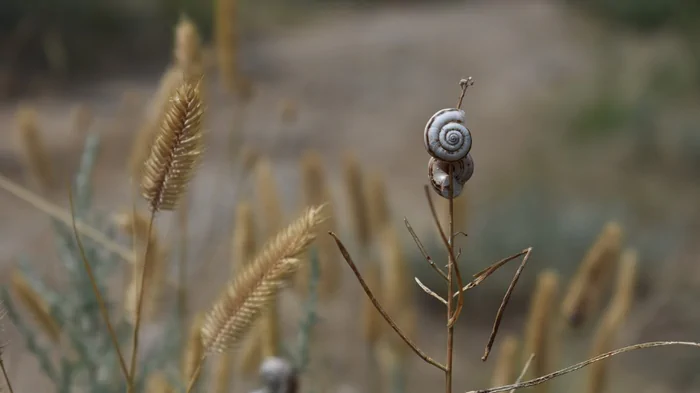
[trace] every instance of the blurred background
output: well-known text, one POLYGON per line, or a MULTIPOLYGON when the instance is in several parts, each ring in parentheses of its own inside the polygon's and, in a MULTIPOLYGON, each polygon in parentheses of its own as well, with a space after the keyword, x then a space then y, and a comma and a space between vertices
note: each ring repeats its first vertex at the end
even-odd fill
MULTIPOLYGON (((86 129, 100 134, 102 141, 93 176, 94 209, 108 213, 129 208, 133 200, 128 161, 136 138, 166 69, 174 62, 175 25, 187 17, 201 36, 201 64, 205 71, 207 156, 191 187, 187 260, 192 309, 207 309, 227 278, 230 219, 240 198, 256 202, 245 164, 232 167, 232 146, 243 146, 270 160, 287 222, 304 205, 298 161, 309 148, 322 155, 340 235, 361 265, 362 253, 353 237, 352 216, 344 183, 342 157, 353 154, 365 174, 381 177, 409 271, 429 287, 439 288, 442 283, 422 257, 402 223, 406 216, 436 259, 444 258, 424 195, 428 158, 422 143, 423 127, 434 111, 455 105, 461 77, 473 76, 475 83, 466 94, 464 107, 474 143, 472 154, 477 169, 461 197, 468 202, 461 218, 468 237, 460 240, 462 271, 470 275, 500 259, 532 246, 533 254, 513 295, 498 339, 523 333, 539 272, 551 268, 559 274, 561 296, 605 224, 614 220, 622 230, 622 249, 635 248, 639 257, 632 306, 614 341, 616 347, 644 341, 700 339, 700 266, 698 262, 700 223, 700 3, 680 0, 509 1, 297 0, 239 0, 230 15, 230 50, 238 84, 229 90, 216 44, 217 3, 189 0, 4 0, 0 5, 0 173, 63 208, 68 208, 68 184, 78 168, 86 129), (33 107, 54 180, 48 188, 30 182, 18 133, 18 109, 33 107)), ((362 290, 338 255, 336 267, 343 275, 341 292, 318 308, 320 332, 303 391, 378 391, 369 381, 360 324, 362 290)), ((0 191, 0 280, 7 285, 19 258, 27 258, 37 274, 60 291, 69 291, 53 247, 53 231, 45 214, 8 191, 0 191)), ((662 348, 628 354, 610 361, 606 392, 697 392, 700 387, 700 351, 686 348, 662 348)), ((496 312, 516 266, 511 265, 468 294, 457 333, 455 392, 488 387, 495 360, 479 361, 496 312)), ((17 392, 54 390, 18 333, 6 322, 6 361, 17 392)), ((426 351, 441 359, 444 348, 443 307, 410 281, 410 300, 419 312, 414 336, 426 351)), ((576 329, 546 333, 562 339, 552 370, 587 358, 596 328, 594 319, 576 329)), ((442 375, 409 353, 404 391, 419 392, 442 388, 442 375)), ((289 295, 283 298, 282 324, 285 337, 295 337, 301 297, 289 295)), ((550 391, 588 391, 586 370, 555 382, 550 391)), ((158 223, 161 232, 174 239, 174 219, 164 213, 158 223)), ((111 279, 116 299, 123 279, 119 269, 111 279)), ((253 376, 232 391, 257 384, 253 376)), ((601 296, 609 300, 612 286, 601 296)))

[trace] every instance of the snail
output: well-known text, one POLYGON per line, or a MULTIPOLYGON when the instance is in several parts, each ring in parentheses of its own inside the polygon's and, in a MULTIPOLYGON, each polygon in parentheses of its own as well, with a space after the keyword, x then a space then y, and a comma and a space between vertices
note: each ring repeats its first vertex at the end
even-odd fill
POLYGON ((424 143, 427 150, 430 155, 440 160, 448 162, 453 162, 461 160, 465 158, 471 150, 472 140, 470 131, 464 126, 465 118, 465 112, 459 109, 448 108, 440 110, 431 117, 426 126, 424 132, 424 143))
POLYGON ((457 197, 461 192, 465 183, 472 177, 474 170, 474 161, 469 153, 462 160, 454 162, 447 162, 434 158, 430 158, 428 171, 430 182, 434 190, 444 198, 449 198, 449 187, 450 183, 449 178, 449 169, 452 165, 453 183, 454 190, 452 197, 457 197))

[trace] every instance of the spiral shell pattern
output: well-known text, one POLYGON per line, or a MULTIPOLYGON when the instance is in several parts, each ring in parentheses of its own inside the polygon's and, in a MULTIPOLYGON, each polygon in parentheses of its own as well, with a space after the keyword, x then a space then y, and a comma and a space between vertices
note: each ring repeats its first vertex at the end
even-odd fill
POLYGON ((433 157, 429 162, 428 171, 430 182, 434 190, 444 198, 449 198, 449 187, 450 183, 449 178, 449 168, 452 167, 453 183, 454 190, 452 196, 456 197, 461 194, 464 184, 472 177, 474 170, 474 161, 469 153, 461 161, 451 162, 442 161, 433 157))
POLYGON ((459 161, 465 158, 471 150, 472 140, 470 131, 464 126, 465 118, 465 112, 459 109, 450 108, 440 110, 431 117, 426 126, 424 132, 424 143, 427 150, 430 155, 442 161, 453 162, 459 161))

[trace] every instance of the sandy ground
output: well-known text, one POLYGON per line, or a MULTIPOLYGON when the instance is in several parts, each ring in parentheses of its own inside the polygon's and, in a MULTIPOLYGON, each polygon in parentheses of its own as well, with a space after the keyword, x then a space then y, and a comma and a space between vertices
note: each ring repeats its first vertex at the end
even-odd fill
MULTIPOLYGON (((368 171, 378 171, 386 177, 397 224, 405 212, 422 232, 430 218, 422 196, 428 158, 421 143, 423 125, 435 110, 455 105, 458 79, 471 75, 477 80, 464 102, 474 140, 473 154, 478 169, 470 185, 473 190, 488 190, 493 184, 490 174, 503 173, 524 154, 532 138, 538 138, 538 122, 532 119, 533 111, 565 85, 581 80, 592 69, 590 31, 581 20, 543 0, 520 5, 489 3, 330 16, 312 24, 246 47, 244 67, 256 83, 256 93, 243 120, 234 118, 234 104, 210 78, 208 156, 193 185, 191 279, 197 291, 192 303, 197 307, 207 306, 226 276, 221 274, 227 246, 224 230, 237 196, 252 196, 246 186, 236 189, 236 175, 226 158, 226 133, 235 124, 243 123, 244 141, 272 159, 289 215, 299 206, 297 160, 304 148, 319 149, 326 159, 337 199, 343 205, 342 181, 338 171, 343 151, 354 151, 368 171), (293 100, 299 109, 299 120, 290 126, 279 120, 279 105, 284 99, 293 100), (215 261, 205 265, 198 259, 208 245, 220 244, 215 261)), ((53 94, 27 100, 39 110, 58 179, 66 179, 75 170, 80 143, 70 128, 70 109, 79 102, 90 103, 98 117, 94 127, 103 133, 103 148, 95 179, 96 204, 102 209, 123 208, 131 203, 125 162, 140 113, 130 108, 128 121, 120 113, 122 93, 130 90, 146 98, 155 89, 158 75, 140 78, 114 79, 78 88, 69 95, 53 94)), ((344 384, 364 389, 364 353, 356 349, 362 341, 353 314, 358 310, 359 288, 346 274, 342 297, 322 307, 321 343, 324 348, 314 367, 327 376, 316 382, 323 391, 331 391, 344 384)), ((43 214, 3 191, 0 196, 0 263, 7 268, 18 254, 30 254, 47 276, 54 270, 49 225, 43 214)), ((456 391, 486 386, 491 365, 477 361, 488 331, 460 328, 456 354, 456 391)), ((12 345, 10 351, 17 392, 35 388, 35 363, 12 345)), ((443 382, 441 375, 415 360, 409 391, 432 391, 443 382)), ((430 353, 441 354, 443 333, 439 323, 428 317, 419 324, 419 339, 430 353)), ((0 145, 0 171, 18 181, 23 181, 22 167, 13 143, 0 145)), ((10 135, 15 105, 0 105, 0 124, 9 125, 2 130, 10 135)), ((661 392, 652 384, 625 380, 624 391, 661 392)), ((285 307, 290 335, 299 301, 291 295, 285 307)), ((58 187, 44 196, 66 207, 66 187, 58 187)), ((170 219, 165 216, 159 224, 168 228, 170 219)))

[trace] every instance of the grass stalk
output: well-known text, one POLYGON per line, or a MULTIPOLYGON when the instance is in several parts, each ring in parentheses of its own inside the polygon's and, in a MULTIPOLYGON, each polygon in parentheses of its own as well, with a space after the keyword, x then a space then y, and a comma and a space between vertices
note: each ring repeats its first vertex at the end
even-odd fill
POLYGON ((111 322, 107 308, 104 300, 97 285, 95 277, 86 255, 85 250, 79 235, 75 219, 72 192, 69 187, 69 198, 71 210, 72 226, 83 264, 90 281, 103 319, 106 325, 113 345, 118 356, 120 367, 129 387, 133 385, 131 375, 128 371, 115 331, 111 322))

